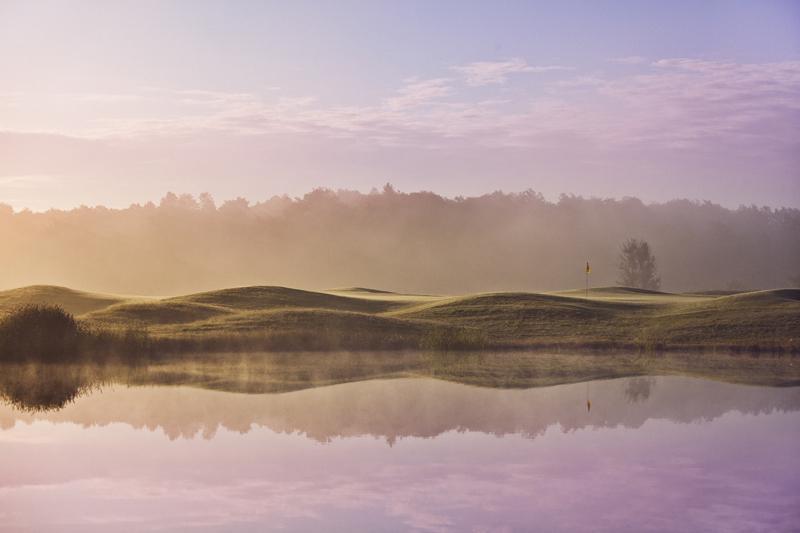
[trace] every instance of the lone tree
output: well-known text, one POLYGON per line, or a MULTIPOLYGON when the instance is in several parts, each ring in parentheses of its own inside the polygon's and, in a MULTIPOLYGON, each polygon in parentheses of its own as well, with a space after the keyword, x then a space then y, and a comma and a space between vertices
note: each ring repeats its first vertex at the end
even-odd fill
POLYGON ((649 244, 645 241, 631 238, 623 243, 619 257, 620 285, 657 291, 660 287, 661 281, 657 273, 656 261, 649 244))

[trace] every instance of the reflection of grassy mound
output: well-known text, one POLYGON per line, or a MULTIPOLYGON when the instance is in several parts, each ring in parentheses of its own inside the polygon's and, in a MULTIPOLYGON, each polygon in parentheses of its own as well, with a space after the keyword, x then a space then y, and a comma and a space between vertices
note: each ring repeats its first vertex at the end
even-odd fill
MULTIPOLYGON (((545 352, 430 352, 414 351, 334 352, 323 354, 310 352, 282 353, 220 353, 162 357, 141 364, 53 363, 0 363, 0 406, 6 401, 21 409, 35 411, 57 409, 88 391, 113 383, 132 385, 178 385, 243 393, 277 393, 371 379, 405 377, 427 377, 485 387, 504 388, 525 388, 627 376, 670 375, 694 376, 729 382, 776 386, 797 386, 800 382, 800 365, 791 365, 792 357, 763 355, 756 357, 721 354, 663 354, 653 355, 607 354, 601 357, 593 354, 557 354, 545 352)), ((647 397, 651 384, 647 378, 640 378, 617 392, 629 402, 640 401, 647 397)), ((142 405, 125 401, 124 410, 139 412, 142 405)), ((371 402, 369 397, 360 397, 361 401, 371 402)), ((244 432, 250 425, 246 423, 241 426, 244 432)), ((320 389, 322 399, 327 395, 320 389)))
POLYGON ((59 306, 69 313, 78 315, 104 308, 125 300, 119 297, 78 291, 63 287, 44 285, 36 285, 0 292, 0 315, 3 310, 9 311, 17 307, 28 305, 52 305, 59 306))

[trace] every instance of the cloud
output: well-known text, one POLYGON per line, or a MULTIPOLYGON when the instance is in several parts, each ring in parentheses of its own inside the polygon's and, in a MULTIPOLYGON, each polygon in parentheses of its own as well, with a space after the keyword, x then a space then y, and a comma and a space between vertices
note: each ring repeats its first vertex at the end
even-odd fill
MULTIPOLYGON (((117 140, 170 137, 187 138, 198 135, 301 135, 305 138, 355 140, 379 146, 412 146, 434 149, 457 143, 475 146, 527 148, 582 141, 598 147, 704 148, 736 146, 761 153, 776 147, 796 145, 800 134, 797 116, 800 111, 800 62, 741 64, 690 58, 668 58, 637 65, 634 73, 614 77, 583 73, 543 82, 539 94, 518 93, 480 100, 455 90, 452 78, 406 79, 394 94, 375 103, 343 106, 323 104, 313 96, 290 96, 220 91, 147 89, 140 101, 131 94, 74 95, 79 125, 70 129, 54 127, 47 132, 81 138, 117 140), (95 112, 90 102, 99 100, 118 107, 95 112), (143 107, 142 100, 153 104, 143 107)), ((453 68, 464 75, 469 86, 509 83, 510 74, 566 69, 560 66, 531 66, 521 57, 498 62, 477 62, 453 68)), ((35 103, 47 110, 45 100, 35 103)), ((619 58, 632 64, 633 58, 619 58)))
POLYGON ((475 62, 460 66, 451 67, 451 69, 462 74, 465 78, 467 84, 471 86, 482 86, 496 84, 502 84, 507 83, 509 75, 517 73, 540 73, 553 71, 572 70, 568 67, 555 65, 543 66, 530 66, 523 58, 512 58, 504 61, 484 62, 475 62))
MULTIPOLYGON (((513 91, 514 74, 566 69, 560 66, 531 66, 521 57, 497 62, 476 62, 452 68, 463 77, 408 78, 390 93, 358 104, 338 105, 312 95, 286 95, 269 91, 260 93, 146 88, 134 93, 102 95, 102 110, 92 102, 98 96, 73 94, 69 103, 58 93, 55 103, 42 96, 15 95, 16 111, 0 113, 6 136, 0 135, 0 174, 19 176, 60 173, 84 175, 92 164, 100 175, 126 157, 126 169, 145 168, 151 174, 164 165, 173 175, 208 172, 209 162, 197 169, 197 161, 216 156, 219 168, 250 167, 254 176, 276 161, 296 157, 286 168, 300 168, 296 160, 318 160, 322 154, 359 154, 349 161, 369 161, 370 168, 407 169, 410 154, 425 161, 426 169, 456 161, 509 161, 507 154, 514 154, 519 168, 545 168, 562 173, 565 166, 586 165, 574 173, 586 174, 600 164, 612 169, 632 169, 655 176, 667 167, 746 177, 771 173, 785 177, 798 172, 800 147, 800 61, 749 64, 693 58, 665 58, 642 62, 620 57, 632 67, 621 73, 579 71, 540 80, 535 90, 513 91), (17 127, 2 118, 26 117, 38 113, 47 129, 17 127), (459 90, 459 79, 472 86, 486 86, 479 100, 474 91, 459 90), (166 154, 166 146, 190 160, 177 170, 178 162, 166 154), (71 122, 46 119, 69 107, 71 122), (33 131, 46 131, 55 135, 25 136, 33 131), (78 141, 82 139, 93 141, 91 149, 78 141)), ((329 155, 351 175, 353 166, 329 155)), ((796 192, 796 187, 781 185, 783 191, 796 192)), ((458 167, 462 175, 478 170, 458 167)))
POLYGON ((620 79, 608 80, 597 88, 597 93, 616 105, 622 116, 610 133, 621 142, 639 143, 644 142, 664 143, 673 147, 688 147, 737 146, 748 151, 774 149, 788 144, 797 146, 800 135, 800 62, 789 62, 758 64, 741 64, 683 58, 656 60, 651 71, 620 79))
POLYGON ((406 85, 398 91, 398 95, 388 99, 386 102, 387 106, 392 109, 399 109, 415 107, 449 95, 451 91, 448 78, 439 78, 423 80, 419 80, 415 78, 406 80, 406 85))

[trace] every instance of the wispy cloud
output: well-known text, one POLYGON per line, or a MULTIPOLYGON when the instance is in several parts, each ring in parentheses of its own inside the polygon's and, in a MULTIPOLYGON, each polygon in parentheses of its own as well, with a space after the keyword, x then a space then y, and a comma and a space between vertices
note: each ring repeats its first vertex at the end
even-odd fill
POLYGON ((507 82, 510 75, 518 73, 540 73, 554 71, 570 70, 572 68, 558 65, 536 66, 529 65, 523 58, 513 58, 503 61, 489 61, 475 62, 460 66, 450 67, 455 71, 461 73, 464 77, 467 84, 471 86, 482 86, 496 84, 503 84, 507 82))
MULTIPOLYGON (((100 96, 103 101, 120 106, 118 115, 106 110, 94 114, 89 106, 99 95, 77 96, 75 106, 87 106, 79 129, 59 131, 66 135, 113 139, 205 135, 299 135, 306 139, 355 140, 361 146, 412 146, 431 149, 450 145, 525 148, 559 145, 566 147, 581 143, 606 149, 632 148, 713 150, 738 146, 742 153, 761 153, 798 145, 800 134, 800 61, 744 64, 689 58, 666 58, 643 64, 637 59, 620 58, 635 67, 635 72, 613 76, 580 72, 542 82, 538 93, 517 92, 477 101, 454 77, 407 78, 394 93, 373 103, 343 106, 322 103, 313 96, 284 96, 238 92, 149 89, 143 93, 154 105, 143 107, 129 94, 100 96)), ((497 62, 477 62, 454 68, 469 86, 508 84, 513 73, 564 70, 562 66, 532 66, 520 58, 497 62)))
POLYGON ((401 109, 415 107, 446 96, 451 93, 451 89, 449 85, 450 80, 447 78, 439 78, 423 80, 419 80, 415 78, 407 79, 405 86, 398 90, 398 95, 388 99, 386 102, 389 108, 396 109, 401 109))

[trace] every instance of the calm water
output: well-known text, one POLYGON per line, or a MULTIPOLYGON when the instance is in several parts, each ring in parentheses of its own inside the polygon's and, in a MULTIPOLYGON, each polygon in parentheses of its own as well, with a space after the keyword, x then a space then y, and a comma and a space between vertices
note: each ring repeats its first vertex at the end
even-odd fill
POLYGON ((266 531, 798 531, 800 522, 800 388, 763 388, 676 377, 630 378, 520 390, 480 388, 430 379, 373 380, 278 394, 241 394, 177 386, 108 386, 81 396, 61 409, 38 412, 0 404, 0 529, 19 531, 266 531))

